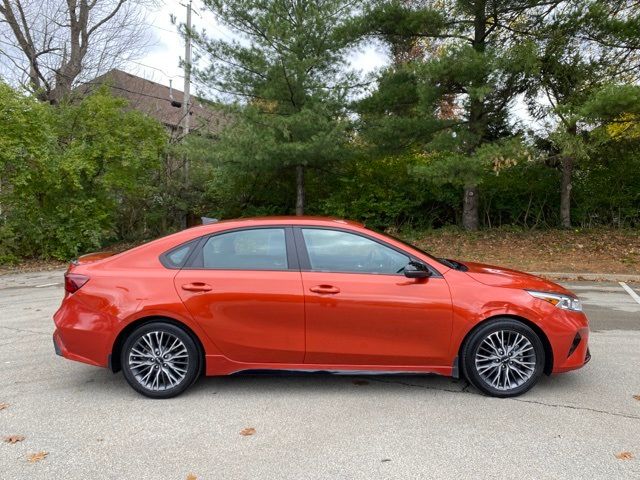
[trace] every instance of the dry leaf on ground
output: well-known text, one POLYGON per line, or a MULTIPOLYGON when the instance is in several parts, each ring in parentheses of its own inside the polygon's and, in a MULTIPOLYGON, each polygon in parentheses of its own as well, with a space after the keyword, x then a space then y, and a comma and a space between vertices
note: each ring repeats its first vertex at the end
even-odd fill
POLYGON ((640 401, 640 395, 633 395, 633 398, 636 400, 640 401))
POLYGON ((591 272, 595 273, 608 272, 637 274, 640 267, 640 236, 633 230, 594 229, 588 230, 534 230, 512 231, 501 229, 492 229, 475 232, 464 232, 457 229, 444 228, 410 235, 408 239, 435 256, 504 266, 526 271, 549 272, 591 272))
POLYGON ((197 476, 194 474, 191 473, 187 475, 186 480, 197 480, 197 476))
POLYGON ((7 403, 0 403, 0 410, 3 410, 9 407, 9 404, 7 403))
POLYGON ((3 441, 7 443, 14 444, 22 441, 26 438, 25 437, 21 435, 9 435, 11 436, 7 436, 3 437, 3 441))
POLYGON ((250 427, 243 429, 240 433, 240 435, 245 436, 250 436, 255 434, 256 432, 255 428, 251 427, 250 427))
POLYGON ((620 460, 630 460, 633 458, 633 454, 632 453, 627 451, 625 451, 615 454, 615 457, 620 460))
POLYGON ((49 453, 45 451, 41 451, 36 453, 28 455, 28 461, 31 463, 35 463, 40 461, 44 459, 48 454, 49 453))

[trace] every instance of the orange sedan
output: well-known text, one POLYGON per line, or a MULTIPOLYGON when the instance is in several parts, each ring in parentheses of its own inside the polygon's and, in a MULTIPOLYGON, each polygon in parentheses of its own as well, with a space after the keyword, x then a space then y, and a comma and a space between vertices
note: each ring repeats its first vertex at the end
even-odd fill
POLYGON ((576 296, 559 285, 522 272, 480 264, 435 258, 414 246, 347 221, 312 217, 276 217, 226 221, 188 229, 118 254, 89 254, 72 263, 65 275, 65 296, 55 316, 54 346, 57 353, 67 358, 122 372, 133 389, 152 398, 167 398, 180 394, 203 374, 224 375, 250 370, 274 370, 387 373, 394 372, 434 373, 458 378, 463 376, 481 392, 498 397, 516 396, 529 390, 542 375, 581 368, 590 358, 588 346, 588 321, 576 296))

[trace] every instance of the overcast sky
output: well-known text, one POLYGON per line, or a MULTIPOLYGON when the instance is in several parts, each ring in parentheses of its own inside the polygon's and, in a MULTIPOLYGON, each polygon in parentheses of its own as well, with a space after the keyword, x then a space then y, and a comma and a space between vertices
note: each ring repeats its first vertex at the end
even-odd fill
MULTIPOLYGON (((179 65, 180 59, 184 57, 184 41, 171 21, 171 14, 175 15, 178 23, 184 22, 186 18, 186 1, 170 0, 164 0, 157 9, 150 11, 147 17, 154 40, 153 44, 146 55, 123 68, 129 72, 166 85, 172 80, 175 89, 182 91, 184 82, 183 71, 179 65)), ((383 47, 371 45, 353 53, 350 58, 352 68, 359 70, 364 74, 372 72, 386 65, 390 60, 383 47)), ((202 0, 193 0, 193 13, 192 20, 194 27, 200 30, 204 28, 210 36, 219 38, 223 37, 232 38, 234 34, 226 29, 218 22, 211 12, 203 8, 202 0)), ((518 99, 514 102, 512 114, 514 119, 536 129, 541 127, 530 116, 522 99, 518 99)), ((206 92, 199 89, 197 84, 192 84, 192 92, 206 96, 206 92)))
MULTIPOLYGON (((183 71, 179 65, 180 59, 184 57, 184 41, 177 32, 175 27, 171 22, 171 14, 175 15, 179 23, 186 20, 186 3, 175 0, 165 0, 159 9, 149 11, 147 19, 152 31, 154 42, 148 53, 143 57, 127 65, 123 68, 133 74, 167 85, 173 79, 173 87, 182 91, 184 82, 183 71)), ((354 53, 351 57, 351 63, 353 68, 366 74, 384 66, 389 60, 386 54, 381 47, 370 46, 354 53)), ((193 24, 198 30, 205 29, 210 36, 232 38, 232 34, 218 23, 211 12, 203 10, 202 0, 193 0, 193 24)))

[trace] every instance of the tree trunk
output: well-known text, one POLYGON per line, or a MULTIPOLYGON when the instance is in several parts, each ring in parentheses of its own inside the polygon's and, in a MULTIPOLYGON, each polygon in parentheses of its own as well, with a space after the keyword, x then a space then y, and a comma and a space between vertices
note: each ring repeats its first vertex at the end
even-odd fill
MULTIPOLYGON (((472 155, 479 146, 484 142, 486 135, 486 126, 485 109, 484 101, 476 95, 471 97, 469 111, 469 129, 473 136, 472 144, 467 154, 472 155)), ((479 227, 479 189, 477 185, 465 186, 463 203, 462 224, 464 229, 470 231, 476 231, 479 227)), ((472 43, 474 50, 479 53, 484 53, 486 49, 487 24, 486 5, 486 1, 477 0, 475 4, 474 21, 474 37, 472 43)), ((482 86, 486 84, 486 78, 478 76, 472 84, 472 86, 482 86)))
POLYGON ((572 184, 572 178, 574 167, 574 161, 573 157, 567 156, 562 159, 561 195, 560 202, 560 210, 561 226, 564 228, 571 228, 571 213, 570 208, 572 184))
POLYGON ((304 215, 305 189, 304 180, 304 166, 299 164, 296 168, 296 215, 300 216, 304 215))
POLYGON ((479 229, 479 189, 477 185, 464 188, 464 193, 463 206, 462 223, 464 230, 475 231, 479 229))

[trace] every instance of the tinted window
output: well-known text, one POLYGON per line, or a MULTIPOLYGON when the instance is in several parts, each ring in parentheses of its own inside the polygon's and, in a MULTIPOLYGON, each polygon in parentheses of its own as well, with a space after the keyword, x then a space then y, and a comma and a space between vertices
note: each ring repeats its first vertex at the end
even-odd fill
POLYGON ((399 273, 410 261, 409 257, 381 244, 367 238, 357 235, 339 231, 318 229, 302 229, 303 235, 309 256, 312 270, 342 272, 392 274, 399 273))
POLYGON ((179 246, 168 252, 161 258, 161 260, 164 266, 170 268, 181 268, 186 260, 188 255, 191 251, 191 247, 197 242, 191 241, 183 245, 179 246))
POLYGON ((284 270, 288 269, 286 250, 285 233, 284 229, 266 229, 244 230, 226 233, 210 237, 203 247, 203 268, 220 269, 265 270, 284 270))

